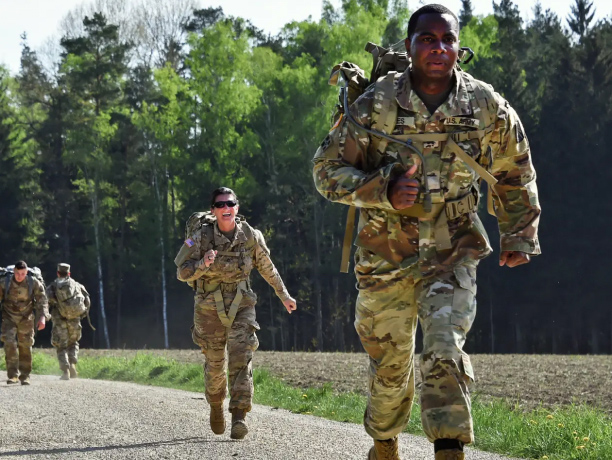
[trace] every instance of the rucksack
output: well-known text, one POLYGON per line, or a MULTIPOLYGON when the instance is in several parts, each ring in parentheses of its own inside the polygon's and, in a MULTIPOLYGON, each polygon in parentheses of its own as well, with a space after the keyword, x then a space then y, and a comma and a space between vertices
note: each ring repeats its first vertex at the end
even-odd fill
MULTIPOLYGON (((395 138, 391 135, 397 119, 397 105, 395 101, 395 80, 411 65, 407 53, 381 47, 369 42, 364 49, 373 55, 373 63, 370 79, 366 78, 363 70, 355 64, 345 61, 333 67, 329 80, 329 85, 338 86, 340 79, 345 81, 339 92, 339 100, 332 118, 332 126, 337 127, 345 115, 350 123, 373 135, 371 147, 383 156, 389 142, 399 143, 419 156, 423 169, 426 165, 422 152, 413 145, 413 141, 447 141, 455 155, 478 173, 481 178, 487 182, 489 194, 487 202, 489 214, 495 215, 491 191, 498 181, 486 170, 457 145, 461 136, 454 139, 445 133, 430 133, 409 135, 413 139, 405 141, 395 138), (379 107, 376 112, 372 112, 372 124, 370 128, 363 126, 352 117, 349 108, 362 94, 374 86, 374 99, 379 107)), ((468 74, 464 74, 468 84, 475 95, 474 99, 479 113, 485 117, 483 135, 483 144, 487 146, 492 126, 487 100, 492 100, 492 96, 468 74)), ((352 237, 356 218, 356 206, 349 206, 343 244, 340 272, 348 273, 352 237)), ((432 205, 429 189, 428 181, 424 181, 425 194, 421 212, 426 214, 432 212, 432 205)), ((474 56, 474 52, 469 48, 460 48, 457 68, 461 71, 459 64, 469 62, 474 56)), ((447 232, 443 244, 450 246, 450 237, 447 232)), ((399 49, 403 41, 393 46, 399 49)), ((398 154, 398 160, 403 163, 403 158, 398 154)), ((427 175, 424 170, 423 176, 427 175)))
MULTIPOLYGON (((27 272, 26 278, 28 283, 29 297, 31 298, 33 294, 34 287, 34 283, 33 278, 37 279, 42 285, 43 292, 45 289, 45 283, 42 274, 41 270, 37 267, 28 267, 27 272)), ((14 273, 14 265, 11 265, 5 268, 0 266, 0 282, 4 282, 4 291, 6 296, 10 287, 10 283, 13 277, 14 273)))
POLYGON ((80 286, 76 281, 69 277, 65 278, 60 278, 55 281, 55 295, 57 299, 59 312, 62 317, 66 319, 77 319, 82 317, 88 312, 85 303, 85 299, 80 286))
POLYGON ((202 212, 196 212, 191 215, 187 220, 185 226, 185 240, 191 237, 204 226, 210 226, 212 230, 212 226, 216 222, 216 218, 212 212, 208 211, 202 212))

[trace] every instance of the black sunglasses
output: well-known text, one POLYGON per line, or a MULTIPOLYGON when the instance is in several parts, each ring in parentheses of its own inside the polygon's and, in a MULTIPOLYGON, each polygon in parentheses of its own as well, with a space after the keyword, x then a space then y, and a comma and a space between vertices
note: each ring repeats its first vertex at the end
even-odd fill
POLYGON ((217 208, 224 208, 225 206, 226 205, 231 208, 235 207, 237 204, 237 202, 235 201, 229 200, 227 201, 218 201, 213 204, 214 207, 217 208))

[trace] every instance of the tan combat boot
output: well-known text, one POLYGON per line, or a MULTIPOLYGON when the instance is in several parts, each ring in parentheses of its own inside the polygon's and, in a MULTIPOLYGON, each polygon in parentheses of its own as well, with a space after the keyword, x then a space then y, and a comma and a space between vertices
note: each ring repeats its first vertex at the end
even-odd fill
POLYGON ((245 421, 246 412, 241 409, 232 409, 232 420, 231 433, 230 435, 231 439, 243 439, 248 433, 248 427, 245 421))
POLYGON ((74 378, 72 379, 78 378, 78 373, 76 369, 76 365, 72 363, 71 363, 69 367, 70 378, 74 378))
POLYGON ((215 434, 220 435, 225 432, 225 421, 223 407, 223 403, 215 403, 210 405, 210 425, 211 429, 215 434))
POLYGON ((6 382, 8 384, 6 385, 17 384, 19 381, 20 380, 16 377, 10 377, 12 378, 8 378, 6 382))
POLYGON ((64 368, 66 369, 62 369, 62 375, 60 376, 60 380, 70 380, 70 376, 68 368, 64 368))
POLYGON ((369 450, 368 460, 400 460, 398 448, 399 448, 398 437, 396 437, 386 440, 374 440, 374 446, 369 450))
POLYGON ((459 449, 446 449, 440 450, 435 454, 435 460, 465 460, 465 456, 464 452, 459 449))
POLYGON ((23 378, 20 377, 21 383, 21 385, 24 385, 29 386, 31 382, 30 383, 30 378, 31 377, 27 376, 23 378))

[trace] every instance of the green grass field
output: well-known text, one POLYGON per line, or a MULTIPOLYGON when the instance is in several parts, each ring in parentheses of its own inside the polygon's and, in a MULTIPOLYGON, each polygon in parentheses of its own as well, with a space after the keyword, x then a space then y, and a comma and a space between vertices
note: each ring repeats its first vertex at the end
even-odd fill
MULTIPOLYGON (((601 411, 585 406, 568 406, 555 410, 540 409, 524 412, 504 401, 482 403, 476 395, 473 399, 473 414, 476 431, 475 448, 521 458, 560 460, 599 460, 612 459, 612 420, 601 411)), ((201 365, 180 363, 165 358, 152 356, 143 352, 132 358, 104 357, 98 358, 82 358, 77 367, 82 378, 113 380, 166 387, 199 392, 203 392, 203 373, 201 365)), ((335 394, 330 385, 306 390, 292 388, 266 371, 256 369, 254 373, 255 392, 254 403, 286 409, 297 413, 310 414, 334 420, 361 424, 365 405, 365 397, 355 393, 335 394)), ((56 359, 46 354, 35 352, 33 360, 34 374, 60 374, 56 359)), ((419 406, 415 405, 407 432, 423 436, 419 416, 419 406)), ((0 365, 4 369, 3 359, 0 365)))

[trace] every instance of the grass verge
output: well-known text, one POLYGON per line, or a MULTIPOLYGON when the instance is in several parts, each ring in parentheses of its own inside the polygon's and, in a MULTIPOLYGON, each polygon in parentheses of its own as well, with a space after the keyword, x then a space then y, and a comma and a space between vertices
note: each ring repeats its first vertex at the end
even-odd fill
MULTIPOLYGON (((554 410, 542 409, 525 412, 504 401, 482 402, 476 397, 473 402, 473 414, 476 432, 475 448, 511 456, 534 459, 565 460, 593 460, 612 459, 612 420, 601 411, 587 406, 568 406, 554 410)), ((181 363, 139 352, 134 358, 103 357, 99 358, 81 358, 78 367, 80 376, 84 378, 113 380, 167 387, 203 393, 202 369, 200 365, 181 363)), ((265 370, 256 369, 254 373, 255 392, 254 403, 290 410, 296 413, 309 414, 343 422, 361 423, 365 404, 365 397, 355 393, 335 394, 330 385, 306 390, 292 388, 265 370)), ((60 375, 56 360, 49 355, 35 352, 33 356, 33 373, 60 375)), ((415 405, 407 432, 422 435, 419 406, 415 405)), ((5 370, 3 359, 0 367, 5 370)))

